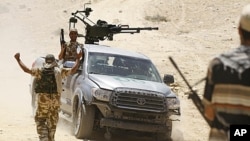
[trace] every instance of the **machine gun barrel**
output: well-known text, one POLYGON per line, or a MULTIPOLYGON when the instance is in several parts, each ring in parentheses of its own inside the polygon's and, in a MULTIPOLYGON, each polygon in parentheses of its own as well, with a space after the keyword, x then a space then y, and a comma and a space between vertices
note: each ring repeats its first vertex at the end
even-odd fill
POLYGON ((147 27, 139 28, 141 27, 137 28, 131 28, 127 27, 129 28, 120 28, 120 31, 117 33, 140 33, 141 30, 158 30, 158 27, 147 27))
POLYGON ((132 33, 130 34, 136 33, 140 33, 141 30, 158 30, 158 27, 145 27, 131 28, 127 25, 118 25, 120 26, 115 26, 110 28, 110 30, 113 34, 120 33, 132 33))

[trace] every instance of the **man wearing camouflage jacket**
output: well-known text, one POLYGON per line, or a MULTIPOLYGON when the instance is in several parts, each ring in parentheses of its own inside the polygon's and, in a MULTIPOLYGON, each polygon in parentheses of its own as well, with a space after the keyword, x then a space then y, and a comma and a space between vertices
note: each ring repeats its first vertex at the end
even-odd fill
POLYGON ((63 60, 63 62, 68 61, 74 61, 76 58, 77 50, 80 49, 80 51, 83 47, 83 44, 81 44, 77 41, 78 33, 77 29, 75 28, 71 28, 69 32, 70 41, 65 43, 61 45, 61 50, 58 57, 60 59, 58 60, 63 60))
POLYGON ((81 57, 81 51, 76 57, 76 61, 74 65, 71 69, 69 68, 59 68, 56 61, 54 56, 52 54, 48 54, 45 58, 45 62, 42 68, 34 68, 30 69, 21 61, 20 57, 20 53, 16 53, 14 56, 22 70, 25 72, 30 74, 35 77, 35 91, 37 94, 38 99, 37 100, 37 107, 35 116, 35 120, 37 128, 37 132, 39 136, 40 141, 54 141, 55 131, 56 133, 56 128, 59 117, 60 102, 60 98, 62 90, 62 78, 74 73, 77 69, 79 65, 79 60, 81 57))

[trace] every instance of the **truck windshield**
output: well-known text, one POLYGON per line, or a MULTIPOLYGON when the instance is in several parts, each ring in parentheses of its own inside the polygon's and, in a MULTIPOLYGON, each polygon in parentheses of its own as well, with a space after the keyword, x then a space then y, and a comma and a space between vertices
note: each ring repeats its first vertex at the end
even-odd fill
POLYGON ((113 76, 119 76, 129 78, 144 80, 159 82, 161 82, 161 79, 159 74, 155 67, 150 60, 140 59, 141 58, 136 58, 125 56, 111 54, 97 53, 90 53, 88 59, 88 73, 91 74, 97 74, 113 76))

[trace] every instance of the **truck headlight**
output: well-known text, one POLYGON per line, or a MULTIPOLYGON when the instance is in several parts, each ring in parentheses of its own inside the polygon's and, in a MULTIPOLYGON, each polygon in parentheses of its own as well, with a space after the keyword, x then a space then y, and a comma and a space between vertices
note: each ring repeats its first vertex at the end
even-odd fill
POLYGON ((101 90, 103 89, 94 88, 93 90, 92 88, 92 93, 93 95, 97 100, 106 101, 108 102, 111 96, 112 92, 113 91, 101 90))
POLYGON ((168 108, 171 109, 176 109, 180 108, 180 102, 178 98, 174 97, 167 97, 166 99, 168 108))

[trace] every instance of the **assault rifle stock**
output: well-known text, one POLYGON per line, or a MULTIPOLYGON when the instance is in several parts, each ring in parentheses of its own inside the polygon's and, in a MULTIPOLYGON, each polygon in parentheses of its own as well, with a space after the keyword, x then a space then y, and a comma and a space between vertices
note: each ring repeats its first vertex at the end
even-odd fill
POLYGON ((190 98, 202 116, 210 127, 212 127, 212 122, 207 119, 204 115, 204 105, 202 103, 201 98, 200 98, 195 90, 193 90, 192 86, 191 86, 184 76, 175 62, 172 58, 173 57, 169 57, 170 61, 178 72, 188 87, 191 92, 188 96, 189 100, 190 98))

